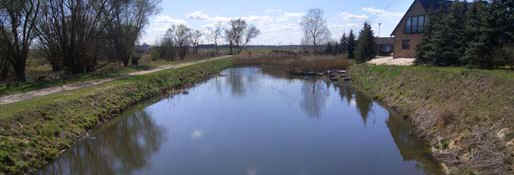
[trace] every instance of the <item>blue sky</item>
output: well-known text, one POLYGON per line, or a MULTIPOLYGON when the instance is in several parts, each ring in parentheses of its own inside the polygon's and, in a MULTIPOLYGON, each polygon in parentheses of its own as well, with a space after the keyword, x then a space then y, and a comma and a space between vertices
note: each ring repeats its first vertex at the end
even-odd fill
MULTIPOLYGON (((301 27, 299 25, 301 18, 305 12, 312 8, 319 8, 324 10, 328 25, 334 39, 340 38, 343 32, 348 32, 352 29, 357 31, 360 30, 364 21, 370 22, 378 35, 378 23, 383 23, 379 34, 382 36, 389 36, 397 23, 413 1, 413 0, 300 0, 193 0, 186 1, 182 0, 163 0, 160 6, 161 10, 159 14, 152 17, 140 41, 150 44, 156 44, 168 28, 174 24, 185 24, 192 28, 205 32, 211 27, 218 23, 226 23, 228 20, 236 18, 243 18, 253 25, 260 29, 262 33, 250 44, 264 44, 268 45, 287 44, 299 44, 302 37, 301 27)), ((209 39, 204 37, 203 42, 207 43, 209 39)))

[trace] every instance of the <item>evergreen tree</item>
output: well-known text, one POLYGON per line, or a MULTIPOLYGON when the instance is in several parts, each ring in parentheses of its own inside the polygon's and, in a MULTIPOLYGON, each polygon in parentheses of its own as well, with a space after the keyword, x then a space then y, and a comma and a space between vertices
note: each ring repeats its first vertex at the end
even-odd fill
POLYGON ((433 62, 432 64, 441 66, 460 65, 459 59, 464 52, 465 48, 464 25, 461 25, 465 18, 464 17, 463 10, 464 8, 463 3, 458 2, 454 2, 448 10, 444 10, 438 15, 442 15, 439 20, 431 20, 432 24, 431 42, 435 55, 433 55, 433 62))
POLYGON ((339 43, 337 42, 335 42, 334 45, 334 47, 332 51, 332 55, 334 55, 334 56, 339 54, 340 47, 341 47, 339 43))
POLYGON ((373 31, 370 25, 366 22, 365 22, 362 30, 360 31, 358 39, 358 54, 359 52, 358 62, 362 63, 370 60, 375 57, 376 57, 377 53, 377 48, 373 31))
POLYGON ((353 59, 355 58, 355 52, 354 54, 356 46, 355 35, 354 36, 353 30, 351 30, 348 38, 347 44, 348 58, 353 59))
MULTIPOLYGON (((427 23, 427 24, 424 29, 425 31, 423 36, 422 41, 416 50, 416 57, 415 64, 430 64, 434 62, 433 59, 437 54, 435 51, 435 47, 434 43, 432 39, 432 30, 433 22, 431 23, 427 23)), ((441 15, 438 15, 441 13, 437 13, 429 12, 428 17, 434 21, 438 21, 439 18, 440 20, 441 15)))
POLYGON ((333 47, 331 43, 332 42, 327 42, 327 45, 325 49, 325 54, 332 54, 333 52, 333 47))
POLYGON ((465 34, 468 39, 466 45, 464 55, 461 59, 461 62, 465 65, 472 67, 478 66, 483 67, 488 67, 492 64, 491 61, 489 51, 493 48, 490 48, 491 44, 488 40, 489 33, 487 28, 489 28, 489 24, 487 20, 489 18, 488 13, 486 8, 486 4, 481 1, 475 1, 471 6, 471 8, 467 11, 466 15, 465 30, 465 34))
MULTIPOLYGON (((514 49, 508 46, 512 45, 514 41, 514 13, 514 4, 513 0, 493 0, 489 9, 489 16, 488 21, 489 27, 488 38, 489 43, 495 49, 491 49, 492 53, 492 59, 489 63, 493 65, 486 68, 490 68, 493 66, 502 66, 513 60, 514 55, 508 55, 513 52, 508 49, 514 49)), ((483 65, 480 66, 484 67, 483 65)))
POLYGON ((347 50, 348 40, 346 36, 346 33, 345 33, 340 40, 340 47, 339 52, 340 54, 344 54, 347 50))
POLYGON ((471 67, 490 68, 507 65, 514 63, 514 26, 514 1, 510 0, 476 0, 472 3, 468 3, 459 1, 452 2, 449 8, 441 8, 441 10, 431 13, 430 18, 430 22, 426 28, 422 43, 418 46, 416 63, 421 64, 430 64, 442 66, 455 65, 466 65, 471 67))

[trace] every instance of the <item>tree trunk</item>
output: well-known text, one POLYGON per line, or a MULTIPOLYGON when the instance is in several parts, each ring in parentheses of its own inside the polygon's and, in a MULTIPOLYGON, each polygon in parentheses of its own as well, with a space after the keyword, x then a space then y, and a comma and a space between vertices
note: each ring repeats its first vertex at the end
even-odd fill
POLYGON ((8 72, 9 74, 8 69, 7 65, 6 67, 5 65, 2 69, 2 71, 0 77, 0 81, 6 80, 8 77, 8 72))
POLYGON ((230 55, 233 55, 233 43, 231 42, 229 43, 230 51, 230 55))
POLYGON ((122 62, 125 68, 126 67, 129 65, 130 58, 128 57, 124 57, 122 60, 122 62))
POLYGON ((25 73, 25 64, 24 62, 26 61, 21 60, 19 61, 16 62, 18 63, 14 66, 16 77, 16 81, 23 82, 27 81, 26 80, 25 73))
POLYGON ((218 45, 219 44, 215 43, 215 52, 216 56, 217 56, 219 52, 218 49, 218 45))

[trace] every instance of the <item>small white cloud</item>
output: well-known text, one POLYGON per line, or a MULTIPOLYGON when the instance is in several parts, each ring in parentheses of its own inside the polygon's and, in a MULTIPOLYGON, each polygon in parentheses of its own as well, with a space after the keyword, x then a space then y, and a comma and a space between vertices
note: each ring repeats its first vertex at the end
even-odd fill
POLYGON ((362 14, 362 15, 350 13, 348 12, 341 12, 340 15, 344 20, 357 20, 361 21, 366 20, 369 18, 367 15, 362 14))
POLYGON ((210 18, 206 20, 209 21, 209 22, 214 24, 217 23, 224 23, 228 22, 233 19, 237 19, 236 18, 224 17, 218 16, 214 16, 216 17, 208 17, 210 18))
POLYGON ((267 9, 263 11, 265 12, 263 13, 281 13, 284 11, 280 9, 267 9))
POLYGON ((240 18, 250 23, 265 22, 271 22, 273 20, 272 17, 268 16, 244 16, 246 17, 242 17, 240 18))
POLYGON ((192 133, 192 137, 193 139, 197 139, 203 137, 204 136, 204 132, 201 130, 199 130, 195 129, 192 133))
POLYGON ((171 24, 187 24, 187 22, 185 20, 181 19, 177 19, 170 16, 164 15, 158 15, 157 17, 156 15, 152 21, 152 23, 161 23, 161 24, 158 25, 162 25, 162 23, 166 23, 171 24))
POLYGON ((201 11, 197 11, 193 12, 187 15, 187 18, 195 20, 208 20, 209 18, 209 16, 203 12, 201 11))
POLYGON ((403 14, 404 13, 388 11, 381 9, 374 8, 370 7, 365 7, 367 8, 362 8, 362 10, 368 13, 374 14, 375 15, 379 17, 401 17, 403 14))
POLYGON ((365 12, 372 17, 369 21, 373 28, 376 34, 380 36, 385 36, 389 35, 400 20, 404 13, 400 12, 389 11, 387 10, 376 8, 370 7, 366 7, 361 9, 361 10, 365 12), (378 28, 379 24, 381 24, 381 28, 378 28))
POLYGON ((297 12, 284 12, 284 16, 289 17, 301 17, 305 15, 305 13, 297 12))

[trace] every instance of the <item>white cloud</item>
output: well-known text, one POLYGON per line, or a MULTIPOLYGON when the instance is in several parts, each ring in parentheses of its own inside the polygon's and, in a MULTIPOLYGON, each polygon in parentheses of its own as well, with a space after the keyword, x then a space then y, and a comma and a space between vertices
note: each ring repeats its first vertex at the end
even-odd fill
POLYGON ((181 19, 177 19, 173 17, 165 15, 159 15, 155 17, 154 18, 151 22, 152 24, 155 23, 160 23, 162 25, 163 23, 170 24, 187 24, 187 22, 185 20, 181 19))
POLYGON ((400 20, 404 13, 400 12, 390 11, 382 9, 370 7, 366 7, 361 9, 363 11, 367 13, 371 16, 372 16, 371 20, 369 21, 373 29, 377 35, 384 36, 389 36, 391 32, 392 32, 394 28, 400 20), (381 28, 378 28, 379 24, 381 24, 381 28))
POLYGON ((360 20, 358 21, 367 20, 369 17, 367 15, 361 14, 363 15, 348 13, 350 12, 341 12, 340 15, 344 20, 360 20))
POLYGON ((300 12, 284 12, 284 16, 289 17, 301 17, 305 15, 305 13, 300 13, 302 12, 298 13, 300 12))
POLYGON ((362 10, 368 13, 373 14, 379 17, 401 17, 403 14, 404 13, 388 11, 381 9, 374 8, 370 7, 365 7, 367 8, 362 8, 362 10))
POLYGON ((202 130, 196 129, 194 130, 193 131, 191 135, 192 139, 198 139, 203 137, 204 136, 204 132, 202 130))
MULTIPOLYGON (((303 35, 300 24, 301 18, 306 14, 303 12, 287 11, 279 9, 267 9, 259 12, 250 12, 245 16, 218 16, 206 13, 201 10, 193 11, 184 15, 183 19, 173 17, 166 15, 161 15, 153 17, 141 41, 152 44, 156 43, 159 39, 172 24, 185 24, 191 27, 202 31, 206 31, 207 27, 214 27, 216 24, 221 23, 226 26, 230 20, 240 18, 245 20, 251 25, 255 25, 262 33, 249 44, 299 44, 303 35)), ((381 9, 372 7, 365 7, 355 12, 343 11, 331 14, 327 13, 327 23, 334 39, 341 37, 343 33, 352 30, 356 33, 361 29, 363 23, 367 21, 371 24, 376 33, 378 33, 378 23, 382 23, 381 34, 385 36, 389 35, 403 14, 396 12, 381 9)))
POLYGON ((198 26, 205 28, 208 27, 212 27, 221 22, 226 23, 231 20, 240 18, 247 21, 250 25, 254 25, 261 31, 261 35, 258 36, 251 44, 295 44, 299 42, 301 37, 301 33, 299 24, 298 19, 303 16, 304 13, 294 12, 289 12, 278 9, 267 9, 269 10, 264 10, 264 14, 262 15, 234 16, 236 17, 216 16, 211 16, 201 11, 195 11, 185 16, 189 19, 202 21, 205 23, 198 26))
POLYGON ((193 12, 188 15, 187 14, 187 18, 197 20, 208 20, 209 18, 209 16, 203 12, 201 11, 196 11, 194 12, 193 12))
POLYGON ((186 25, 188 24, 186 20, 182 19, 175 18, 171 16, 165 15, 158 15, 156 16, 155 16, 151 19, 149 24, 142 36, 141 41, 142 42, 149 44, 156 44, 160 39, 165 32, 171 25, 178 24, 182 24, 186 25))

